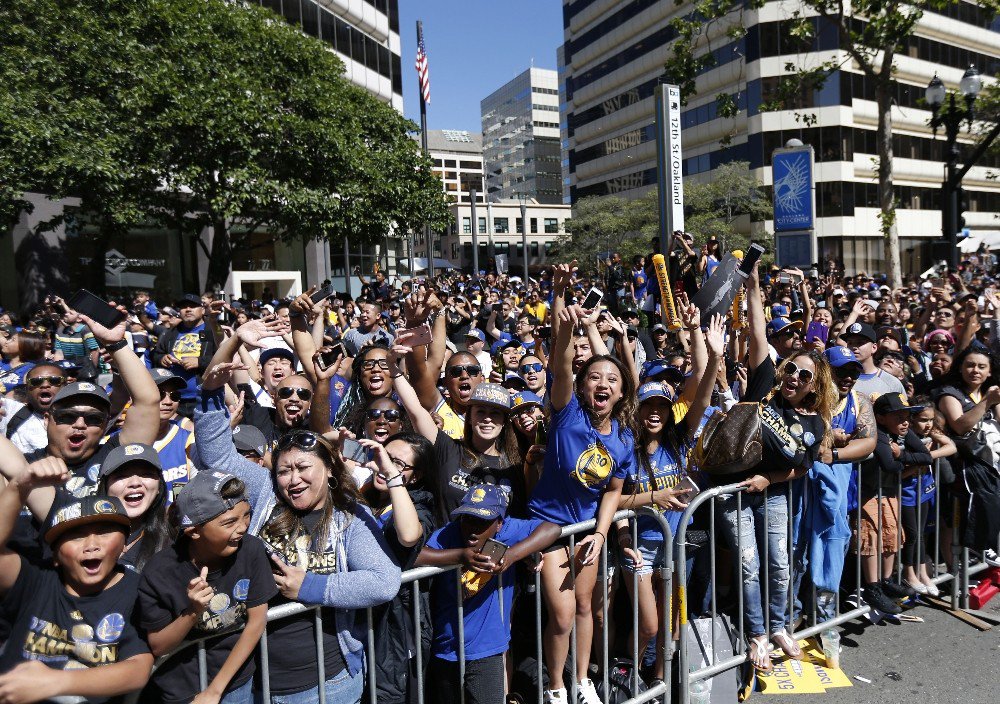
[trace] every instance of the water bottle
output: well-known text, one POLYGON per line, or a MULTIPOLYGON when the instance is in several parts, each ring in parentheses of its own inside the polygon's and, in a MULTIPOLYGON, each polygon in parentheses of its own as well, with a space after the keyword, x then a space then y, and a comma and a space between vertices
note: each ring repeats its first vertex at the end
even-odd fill
POLYGON ((689 685, 689 704, 710 704, 711 700, 711 691, 705 682, 701 680, 696 680, 689 685))
POLYGON ((827 666, 832 669, 840 669, 839 657, 840 651, 840 635, 836 630, 831 628, 823 632, 821 636, 823 653, 827 666))

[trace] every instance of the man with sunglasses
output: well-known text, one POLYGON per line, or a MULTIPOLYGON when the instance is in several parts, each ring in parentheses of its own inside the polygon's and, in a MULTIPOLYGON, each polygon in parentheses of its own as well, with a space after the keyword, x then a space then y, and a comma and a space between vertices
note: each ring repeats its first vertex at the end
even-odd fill
POLYGON ((29 370, 25 376, 25 383, 27 394, 26 404, 9 399, 1 401, 5 411, 4 417, 0 419, 0 430, 22 453, 30 453, 45 447, 48 443, 44 417, 59 389, 66 384, 66 376, 58 365, 50 363, 42 363, 29 370))
POLYGON ((303 374, 294 374, 284 378, 279 382, 274 394, 274 407, 270 408, 255 404, 247 404, 244 409, 243 423, 255 426, 262 431, 267 441, 267 448, 273 451, 279 438, 290 430, 308 427, 309 411, 313 394, 313 385, 303 374))
POLYGON ((795 352, 801 350, 803 345, 801 334, 802 324, 800 320, 792 321, 785 317, 776 317, 767 324, 766 330, 768 342, 776 354, 775 365, 779 364, 784 359, 790 356, 795 352))
POLYGON ((903 386, 897 378, 877 367, 874 358, 877 347, 877 336, 874 329, 866 323, 858 322, 853 322, 841 332, 840 339, 853 353, 855 357, 862 367, 863 371, 854 387, 856 391, 867 396, 871 402, 885 393, 905 393, 903 386))

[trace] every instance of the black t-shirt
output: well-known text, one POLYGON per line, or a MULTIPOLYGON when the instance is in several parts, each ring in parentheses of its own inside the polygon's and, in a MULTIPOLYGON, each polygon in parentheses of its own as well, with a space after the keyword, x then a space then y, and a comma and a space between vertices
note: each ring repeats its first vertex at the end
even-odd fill
MULTIPOLYGON (((146 643, 139 635, 132 623, 132 611, 137 595, 139 577, 131 571, 123 570, 119 582, 92 596, 72 596, 61 583, 58 573, 54 569, 35 567, 22 558, 18 578, 0 605, 0 616, 12 624, 10 635, 0 657, 0 673, 5 673, 21 662, 37 660, 56 670, 77 669, 118 663, 149 651, 146 643)), ((88 702, 104 702, 108 697, 92 697, 88 702)))
POLYGON ((478 455, 477 465, 468 470, 462 467, 463 446, 442 431, 438 433, 434 446, 436 463, 438 469, 437 488, 446 515, 441 518, 445 521, 450 520, 450 513, 461 504, 462 498, 469 489, 479 484, 487 483, 499 486, 507 493, 509 504, 509 516, 527 518, 526 505, 527 498, 522 467, 505 465, 500 457, 489 455, 478 455))
MULTIPOLYGON (((811 467, 816 457, 825 431, 822 419, 818 414, 803 414, 786 404, 780 394, 776 393, 761 409, 762 441, 762 461, 758 466, 743 473, 712 478, 716 484, 725 484, 742 481, 756 474, 774 470, 785 472, 795 468, 811 467)), ((774 387, 776 380, 776 368, 769 356, 751 373, 744 402, 763 402, 774 387)), ((788 482, 782 482, 770 488, 771 493, 787 491, 788 482)))
MULTIPOLYGON (((302 614, 270 623, 267 628, 271 692, 275 694, 289 694, 304 691, 318 686, 316 652, 315 613, 311 610, 302 614)), ((317 535, 317 528, 322 516, 322 511, 314 511, 303 517, 304 532, 298 536, 275 533, 270 524, 261 532, 260 538, 289 563, 321 575, 333 574, 336 570, 338 555, 333 551, 326 551, 327 536, 317 535)), ((328 680, 347 668, 341 652, 333 608, 323 608, 322 613, 325 673, 328 680)), ((290 602, 279 593, 271 601, 271 607, 290 602)))
MULTIPOLYGON (((215 593, 208 608, 190 632, 188 638, 202 638, 221 631, 230 631, 206 642, 207 674, 209 683, 216 676, 239 639, 242 629, 246 626, 248 609, 267 603, 277 592, 268 556, 261 540, 246 534, 237 550, 221 569, 208 573, 207 580, 215 593)), ((138 610, 138 623, 144 630, 157 631, 169 625, 188 607, 187 584, 201 572, 191 561, 185 542, 180 542, 156 554, 145 567, 139 587, 138 610)), ((152 677, 165 702, 188 702, 201 691, 199 684, 198 649, 192 645, 171 657, 152 677)), ((227 691, 242 685, 253 676, 255 670, 254 657, 249 657, 230 682, 227 691)))

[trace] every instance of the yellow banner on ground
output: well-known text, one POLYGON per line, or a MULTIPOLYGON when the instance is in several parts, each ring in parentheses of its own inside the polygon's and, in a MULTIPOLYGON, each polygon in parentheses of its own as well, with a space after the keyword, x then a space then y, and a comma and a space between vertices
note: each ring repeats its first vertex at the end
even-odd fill
POLYGON ((852 686, 849 678, 839 669, 828 669, 822 653, 817 644, 809 639, 798 642, 807 656, 803 661, 797 661, 784 657, 774 662, 774 669, 770 675, 758 676, 759 690, 765 694, 814 694, 825 693, 827 688, 834 688, 852 686))

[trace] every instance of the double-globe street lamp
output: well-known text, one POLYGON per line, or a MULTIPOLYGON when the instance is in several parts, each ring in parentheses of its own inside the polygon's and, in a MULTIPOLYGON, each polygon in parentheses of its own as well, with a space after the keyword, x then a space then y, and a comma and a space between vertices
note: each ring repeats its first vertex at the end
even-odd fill
POLYGON ((936 73, 925 90, 925 98, 932 111, 931 125, 935 138, 939 127, 944 127, 946 140, 946 172, 942 187, 942 231, 949 248, 947 259, 953 269, 957 268, 958 260, 957 235, 962 228, 962 193, 961 184, 964 176, 988 148, 1000 129, 1000 122, 979 145, 961 169, 957 169, 960 155, 957 139, 962 123, 966 122, 970 131, 975 120, 975 102, 983 87, 982 78, 975 66, 970 65, 959 82, 959 91, 964 99, 964 107, 959 105, 954 92, 950 93, 936 73), (947 100, 947 109, 941 110, 947 100))

